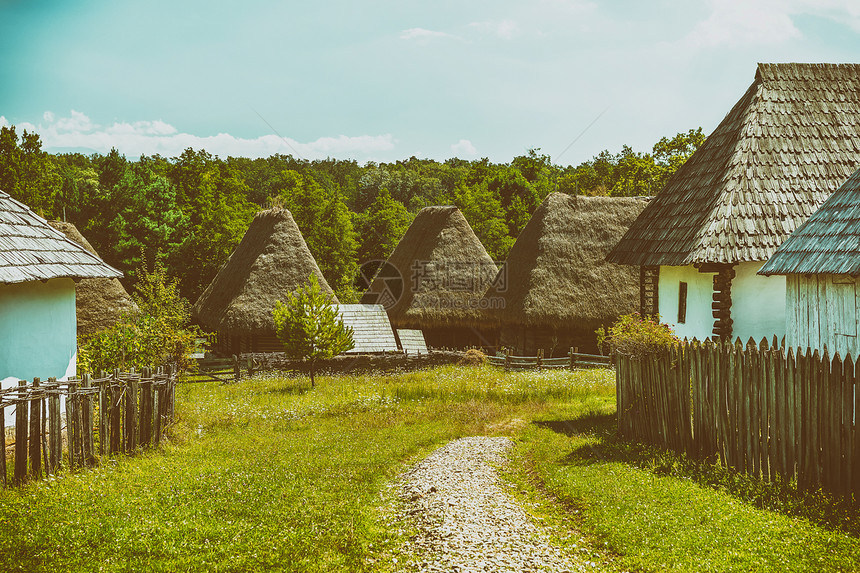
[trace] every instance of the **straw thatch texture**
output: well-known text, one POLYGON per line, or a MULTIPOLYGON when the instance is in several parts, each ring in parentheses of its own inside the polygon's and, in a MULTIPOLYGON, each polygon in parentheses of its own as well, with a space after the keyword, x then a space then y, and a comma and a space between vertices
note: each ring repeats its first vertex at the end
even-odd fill
POLYGON ((784 240, 854 172, 860 162, 860 64, 759 64, 754 82, 711 135, 673 177, 632 226, 610 255, 610 261, 632 265, 684 265, 702 263, 732 263, 767 260, 784 240))
POLYGON ((339 303, 315 262, 289 210, 276 208, 259 212, 251 223, 243 239, 192 308, 192 315, 204 328, 216 331, 242 335, 274 336, 275 332, 272 311, 277 300, 285 301, 287 294, 306 284, 311 274, 315 275, 323 291, 330 295, 334 304, 339 303))
POLYGON ((647 203, 646 199, 572 196, 552 192, 536 210, 516 241, 500 273, 500 280, 484 295, 488 312, 504 325, 545 328, 556 330, 584 330, 589 332, 621 315, 636 311, 639 303, 638 270, 604 261, 606 255, 642 211, 647 203))
POLYGON ((415 218, 387 262, 399 272, 403 287, 397 301, 386 299, 386 291, 391 282, 377 276, 361 300, 365 304, 385 303, 392 325, 398 328, 468 327, 478 326, 483 318, 479 308, 480 298, 499 270, 458 208, 451 206, 433 206, 422 209, 415 218))
POLYGON ((800 227, 786 239, 759 272, 764 275, 781 274, 848 274, 856 277, 860 275, 860 170, 858 170, 800 227))
MULTIPOLYGON (((76 302, 77 332, 79 336, 87 336, 110 327, 119 321, 122 315, 135 310, 137 306, 117 278, 95 278, 79 280, 76 284, 76 302)), ((49 225, 63 233, 67 237, 94 255, 98 256, 94 248, 81 234, 73 224, 59 221, 48 221, 49 225)))
POLYGON ((0 283, 10 284, 57 278, 110 278, 121 277, 122 273, 110 266, 52 227, 28 207, 0 190, 0 283))

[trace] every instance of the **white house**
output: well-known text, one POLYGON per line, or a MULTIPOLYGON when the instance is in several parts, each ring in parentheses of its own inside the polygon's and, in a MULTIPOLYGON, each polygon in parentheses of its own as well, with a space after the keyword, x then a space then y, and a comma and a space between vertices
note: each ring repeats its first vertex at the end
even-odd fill
POLYGON ((856 359, 860 350, 858 339, 858 309, 860 305, 860 290, 857 283, 860 276, 860 170, 858 170, 800 227, 781 245, 759 272, 764 275, 785 275, 787 285, 786 346, 823 350, 826 346, 831 354, 837 352, 843 357, 849 354, 856 359))
POLYGON ((0 190, 0 386, 5 388, 19 380, 54 377, 64 378, 75 374, 77 351, 75 295, 75 281, 84 278, 106 278, 121 277, 122 273, 108 265, 57 230, 23 204, 0 190))
POLYGON ((860 162, 860 64, 759 64, 754 82, 701 147, 683 165, 645 209, 607 258, 611 262, 640 266, 641 312, 660 315, 681 337, 736 339, 783 337, 785 333, 786 282, 784 277, 756 274, 781 243, 797 228, 850 176, 860 162))

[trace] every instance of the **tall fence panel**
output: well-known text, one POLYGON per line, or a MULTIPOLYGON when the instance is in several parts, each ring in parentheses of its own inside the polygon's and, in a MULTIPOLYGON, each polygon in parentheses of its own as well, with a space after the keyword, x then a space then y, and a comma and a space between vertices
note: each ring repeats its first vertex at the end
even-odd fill
POLYGON ((96 378, 85 376, 81 379, 58 381, 53 377, 44 382, 37 378, 31 383, 20 381, 17 386, 0 391, 0 434, 3 438, 4 449, 0 459, 0 481, 3 487, 8 486, 6 436, 6 410, 15 408, 14 444, 12 448, 12 483, 19 485, 28 480, 54 474, 65 464, 70 469, 97 465, 99 456, 122 452, 132 453, 141 448, 158 444, 163 430, 173 418, 176 378, 173 369, 145 369, 142 373, 114 371, 110 374, 102 373, 96 378), (60 411, 61 398, 65 404, 65 414, 60 411))
POLYGON ((620 354, 615 355, 618 405, 618 430, 622 436, 665 447, 698 459, 719 461, 724 465, 764 480, 796 479, 799 486, 806 489, 821 487, 839 495, 860 495, 860 436, 857 429, 857 414, 860 410, 860 390, 857 378, 858 364, 850 359, 809 350, 785 349, 763 341, 759 343, 687 342, 670 347, 664 352, 637 358, 620 354))

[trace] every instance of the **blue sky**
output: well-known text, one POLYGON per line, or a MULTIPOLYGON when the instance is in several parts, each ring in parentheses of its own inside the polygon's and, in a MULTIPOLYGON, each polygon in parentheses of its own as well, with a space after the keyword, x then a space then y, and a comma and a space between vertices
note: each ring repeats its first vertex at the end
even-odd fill
POLYGON ((188 146, 216 154, 255 157, 287 152, 308 159, 330 157, 389 162, 414 155, 442 160, 453 156, 506 162, 535 146, 561 164, 577 164, 606 149, 616 153, 623 143, 647 151, 659 138, 700 126, 710 133, 753 80, 756 62, 857 62, 860 57, 860 4, 853 0, 594 1, 582 0, 469 0, 425 2, 368 0, 303 2, 258 0, 238 2, 196 1, 0 0, 0 124, 37 131, 48 151, 68 149, 107 152, 112 146, 133 159, 142 153, 175 156, 188 146))

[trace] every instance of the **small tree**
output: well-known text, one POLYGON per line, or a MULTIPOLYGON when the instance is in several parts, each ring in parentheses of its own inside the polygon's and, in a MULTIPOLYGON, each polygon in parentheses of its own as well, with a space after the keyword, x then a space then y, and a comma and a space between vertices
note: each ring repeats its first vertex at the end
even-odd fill
POLYGON ((277 300, 273 311, 276 333, 289 357, 309 362, 312 387, 315 386, 315 365, 318 360, 330 358, 354 348, 353 329, 345 326, 332 303, 330 296, 322 291, 315 276, 311 274, 308 283, 293 293, 288 293, 286 303, 277 300))

